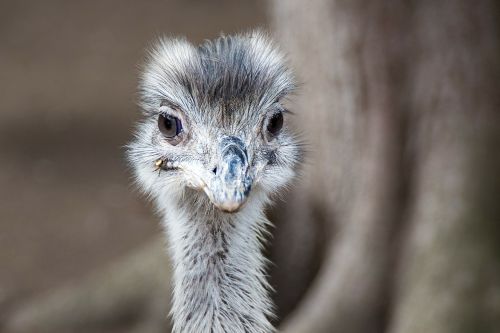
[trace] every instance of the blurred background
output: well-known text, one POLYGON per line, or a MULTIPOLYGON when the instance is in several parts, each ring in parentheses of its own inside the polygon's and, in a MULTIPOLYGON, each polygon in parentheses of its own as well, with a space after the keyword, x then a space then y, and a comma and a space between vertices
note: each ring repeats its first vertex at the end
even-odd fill
POLYGON ((285 332, 416 332, 500 333, 500 8, 496 1, 421 1, 415 2, 318 0, 314 1, 173 0, 155 1, 0 1, 0 332, 164 332, 169 330, 170 260, 163 252, 162 232, 153 208, 131 184, 131 175, 124 159, 124 145, 130 140, 134 122, 139 119, 135 93, 139 68, 148 45, 159 36, 186 36, 192 43, 257 27, 268 29, 288 56, 302 86, 291 106, 296 115, 291 121, 308 142, 307 162, 299 182, 269 214, 276 226, 266 253, 275 264, 269 268, 278 315, 275 322, 285 332))

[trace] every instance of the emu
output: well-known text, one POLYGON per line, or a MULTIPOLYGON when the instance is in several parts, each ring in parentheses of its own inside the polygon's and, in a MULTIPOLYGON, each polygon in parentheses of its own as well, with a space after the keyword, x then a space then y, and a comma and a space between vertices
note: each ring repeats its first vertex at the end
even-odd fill
POLYGON ((262 252, 269 222, 263 210, 295 175, 302 156, 300 140, 286 125, 285 118, 289 114, 282 100, 296 89, 294 78, 281 53, 265 34, 257 31, 233 36, 223 36, 196 46, 183 39, 161 39, 150 51, 139 84, 140 106, 144 115, 128 148, 128 158, 133 168, 137 183, 154 202, 161 216, 173 261, 173 301, 171 313, 173 320, 173 332, 239 332, 266 333, 275 331, 270 321, 273 315, 269 284, 266 280, 266 260, 262 252))

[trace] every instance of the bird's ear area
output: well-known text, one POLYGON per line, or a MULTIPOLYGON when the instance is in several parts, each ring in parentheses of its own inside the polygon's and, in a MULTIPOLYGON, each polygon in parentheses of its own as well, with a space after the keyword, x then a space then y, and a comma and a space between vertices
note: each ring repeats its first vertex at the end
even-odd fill
POLYGON ((157 114, 162 101, 178 101, 177 104, 182 104, 182 99, 186 97, 180 93, 179 85, 182 85, 185 74, 191 72, 198 66, 196 48, 184 38, 170 38, 162 37, 155 41, 149 48, 142 66, 141 71, 138 90, 139 98, 139 103, 143 112, 147 115, 157 114))
POLYGON ((258 64, 264 65, 279 66, 283 65, 287 62, 284 54, 273 40, 269 34, 260 29, 256 29, 248 32, 242 36, 249 41, 250 47, 249 49, 252 54, 253 59, 258 64))
POLYGON ((179 38, 175 38, 161 37, 154 42, 148 49, 146 63, 150 66, 156 66, 155 69, 160 69, 166 71, 178 71, 194 60, 194 56, 198 53, 196 47, 183 37, 179 38))
POLYGON ((259 29, 248 32, 243 35, 247 40, 250 46, 248 49, 256 72, 262 73, 266 73, 262 79, 262 85, 265 89, 263 96, 265 100, 261 102, 261 106, 272 104, 283 99, 296 91, 297 85, 295 77, 288 65, 288 60, 285 54, 272 39, 269 34, 259 29))

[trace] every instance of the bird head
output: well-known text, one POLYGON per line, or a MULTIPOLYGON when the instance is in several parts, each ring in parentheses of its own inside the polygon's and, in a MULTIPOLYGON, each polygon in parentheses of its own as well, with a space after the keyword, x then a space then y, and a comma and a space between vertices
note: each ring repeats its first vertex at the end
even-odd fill
POLYGON ((295 86, 292 74, 286 66, 282 55, 265 35, 259 32, 241 35, 220 37, 212 41, 207 41, 197 47, 182 39, 162 39, 151 49, 142 74, 139 88, 140 104, 144 117, 136 132, 134 141, 129 145, 128 154, 139 183, 146 192, 159 200, 167 198, 179 200, 189 195, 208 202, 222 212, 237 212, 255 192, 265 196, 275 193, 291 179, 301 155, 301 150, 298 141, 288 128, 286 120, 289 114, 283 103, 284 98, 294 90, 295 86))

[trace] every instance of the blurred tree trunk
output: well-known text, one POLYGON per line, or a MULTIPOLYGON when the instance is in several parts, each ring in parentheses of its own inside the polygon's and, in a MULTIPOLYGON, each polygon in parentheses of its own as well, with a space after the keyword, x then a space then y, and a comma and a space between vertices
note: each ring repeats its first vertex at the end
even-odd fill
POLYGON ((414 19, 416 42, 414 55, 412 101, 416 162, 412 205, 408 212, 409 227, 404 240, 406 246, 400 260, 400 273, 394 307, 394 316, 390 332, 474 332, 491 333, 500 331, 500 56, 499 3, 494 1, 460 2, 421 1, 415 9, 414 19))
MULTIPOLYGON (((313 2, 290 0, 274 2, 272 10, 275 28, 304 85, 297 99, 297 123, 310 140, 311 152, 300 192, 320 210, 330 232, 324 261, 318 275, 306 296, 282 327, 287 332, 491 332, 500 330, 500 275, 498 264, 500 257, 500 211, 499 156, 500 132, 499 101, 500 89, 498 5, 493 1, 421 1, 415 2, 318 0, 313 2)), ((298 205, 290 207, 289 216, 297 216, 294 210, 298 205)))

